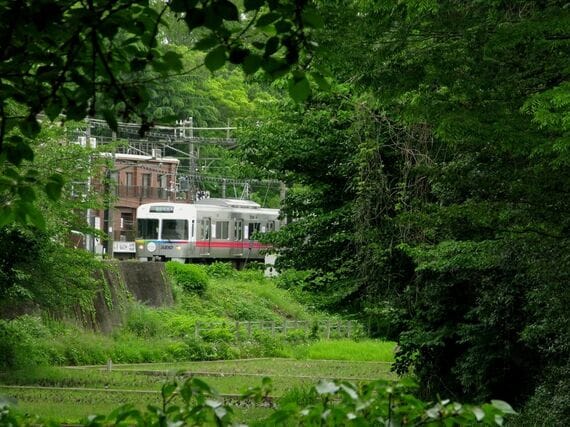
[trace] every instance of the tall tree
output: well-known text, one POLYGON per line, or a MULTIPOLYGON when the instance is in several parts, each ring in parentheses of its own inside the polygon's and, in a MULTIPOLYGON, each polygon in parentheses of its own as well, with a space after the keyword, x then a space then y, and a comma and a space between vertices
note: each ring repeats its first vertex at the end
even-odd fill
MULTIPOLYGON (((103 116, 114 130, 117 126, 117 118, 139 117, 143 134, 153 123, 146 110, 150 101, 153 85, 165 78, 186 72, 180 53, 169 47, 169 40, 163 36, 160 27, 166 24, 165 13, 170 12, 184 23, 194 47, 205 51, 204 64, 210 71, 218 70, 228 63, 239 64, 248 75, 260 69, 272 78, 290 73, 291 94, 300 99, 306 98, 308 81, 302 65, 311 49, 308 34, 311 28, 320 24, 313 11, 304 0, 277 1, 273 0, 245 1, 241 10, 229 0, 217 0, 152 2, 148 0, 29 0, 25 1, 1 0, 0 5, 0 167, 3 178, 0 182, 0 196, 3 201, 1 224, 15 221, 24 223, 38 215, 23 215, 20 184, 24 179, 18 171, 22 162, 34 160, 29 141, 37 136, 41 127, 38 115, 43 112, 49 120, 57 120, 62 113, 67 119, 78 120, 88 116, 103 116)), ((55 199, 59 196, 61 182, 56 173, 47 192, 55 199)))
MULTIPOLYGON (((497 396, 522 405, 534 392, 542 405, 541 416, 550 411, 549 423, 558 424, 568 415, 563 395, 565 388, 556 378, 568 372, 570 316, 561 308, 569 296, 564 286, 570 273, 569 231, 568 90, 570 39, 567 26, 570 11, 564 1, 454 2, 456 1, 320 2, 318 10, 327 24, 317 37, 324 54, 317 58, 341 81, 349 82, 354 91, 354 114, 367 124, 350 137, 359 153, 350 159, 357 166, 356 197, 345 204, 353 206, 355 215, 346 228, 358 251, 354 273, 360 275, 357 293, 365 306, 390 307, 401 331, 397 367, 403 372, 412 367, 421 381, 423 392, 432 396, 443 389, 478 399, 497 396)), ((317 216, 322 212, 315 208, 306 214, 317 216)), ((299 255, 296 245, 283 245, 299 255)))

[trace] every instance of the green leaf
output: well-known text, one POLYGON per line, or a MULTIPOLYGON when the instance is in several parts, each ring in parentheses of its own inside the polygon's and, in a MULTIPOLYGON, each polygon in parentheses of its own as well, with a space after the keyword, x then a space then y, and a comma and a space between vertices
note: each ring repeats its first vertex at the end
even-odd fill
POLYGON ((485 415, 484 411, 480 408, 478 407, 474 407, 471 409, 476 418, 476 419, 478 422, 484 419, 485 415))
POLYGON ((21 205, 23 209, 24 209, 26 213, 26 217, 29 218, 29 222, 40 230, 44 230, 46 226, 45 220, 41 211, 33 205, 29 203, 26 203, 21 205))
POLYGON ((356 400, 358 399, 358 395, 356 391, 351 387, 345 384, 341 384, 340 387, 352 400, 356 400))
POLYGON ((223 419, 228 413, 227 409, 223 406, 217 406, 219 407, 215 407, 214 410, 215 414, 218 419, 223 419))
POLYGON ((270 12, 268 13, 263 15, 259 17, 256 23, 257 28, 258 27, 263 27, 267 26, 276 21, 280 18, 279 14, 274 12, 270 12))
POLYGON ((34 201, 36 197, 35 192, 32 187, 26 186, 21 184, 18 188, 18 193, 21 199, 25 202, 26 202, 30 203, 34 201))
POLYGON ((54 99, 45 107, 44 111, 48 118, 52 121, 56 120, 61 112, 62 111, 62 107, 61 103, 59 99, 54 99))
POLYGON ((215 46, 220 42, 218 38, 217 38, 215 34, 212 33, 195 43, 194 48, 198 50, 206 50, 210 49, 215 46))
POLYGON ((206 19, 206 15, 203 9, 192 8, 187 11, 184 19, 187 25, 189 30, 191 31, 200 26, 204 25, 205 19, 206 19))
POLYGON ((207 54, 204 61, 207 68, 212 72, 224 66, 226 59, 226 50, 224 46, 218 46, 207 54))
POLYGON ((145 59, 139 58, 134 58, 130 63, 130 65, 131 71, 136 72, 142 71, 145 69, 147 62, 145 59))
POLYGON ((302 78, 296 78, 294 77, 289 80, 289 85, 288 87, 289 93, 292 99, 297 102, 302 102, 306 100, 309 96, 311 92, 310 84, 305 75, 303 75, 302 78))
POLYGON ((245 11, 259 10, 264 4, 266 2, 263 0, 244 0, 244 5, 245 11))
POLYGON ((63 188, 64 180, 62 176, 58 174, 53 174, 48 179, 48 183, 46 184, 44 189, 48 197, 49 198, 54 201, 58 200, 61 196, 62 188, 63 188))
POLYGON ((339 387, 333 382, 325 380, 321 380, 315 387, 315 389, 319 395, 328 394, 332 394, 336 393, 339 389, 339 387))
POLYGON ((255 73, 260 67, 261 65, 261 58, 259 55, 253 54, 249 54, 244 60, 242 63, 242 68, 245 74, 248 75, 255 73))
POLYGON ((162 58, 165 63, 167 64, 169 69, 175 71, 180 71, 183 67, 182 61, 181 59, 181 55, 176 52, 172 51, 169 51, 164 54, 162 58))
POLYGON ((500 400, 491 400, 491 402, 492 406, 500 410, 501 411, 505 414, 517 414, 517 413, 507 402, 500 400))
POLYGON ((237 7, 231 2, 227 0, 217 0, 213 5, 214 10, 219 16, 225 20, 230 21, 239 21, 239 13, 237 7))
POLYGON ((239 48, 232 48, 232 49, 229 54, 229 61, 234 64, 241 64, 249 54, 249 50, 242 48, 237 47, 239 48))
POLYGON ((279 46, 279 38, 274 36, 268 39, 265 46, 265 50, 264 55, 266 56, 270 56, 278 50, 279 46))
POLYGON ((306 9, 302 11, 302 20, 305 25, 317 29, 324 27, 324 21, 321 15, 317 11, 310 9, 306 9))
POLYGON ((331 85, 325 77, 319 72, 311 72, 310 75, 311 77, 322 91, 329 91, 331 87, 331 85))
POLYGON ((177 385, 176 383, 172 382, 170 383, 164 384, 162 387, 161 392, 163 399, 167 399, 172 396, 172 394, 176 391, 177 385))
POLYGON ((198 2, 198 0, 171 0, 169 6, 172 11, 178 13, 185 12, 189 9, 191 9, 195 7, 198 2))
POLYGON ((292 26, 291 22, 281 19, 274 24, 276 29, 278 33, 287 33, 291 31, 292 27, 292 26))
POLYGON ((0 206, 0 228, 1 228, 10 223, 14 220, 14 213, 12 207, 9 205, 5 206, 0 206))
POLYGON ((223 28, 223 21, 222 17, 219 13, 215 8, 215 4, 210 6, 204 7, 205 18, 204 22, 204 26, 214 31, 217 31, 223 28))
POLYGON ((20 122, 19 127, 23 134, 29 138, 33 138, 37 136, 41 129, 38 122, 34 116, 27 116, 26 119, 20 122))
POLYGON ((34 160, 34 153, 29 145, 21 139, 21 142, 16 145, 10 144, 6 144, 5 150, 6 152, 6 157, 9 162, 16 166, 19 166, 23 160, 29 160, 30 162, 34 160))
POLYGON ((117 132, 118 128, 118 122, 116 116, 114 112, 108 109, 104 109, 102 113, 105 120, 109 126, 111 130, 117 132))

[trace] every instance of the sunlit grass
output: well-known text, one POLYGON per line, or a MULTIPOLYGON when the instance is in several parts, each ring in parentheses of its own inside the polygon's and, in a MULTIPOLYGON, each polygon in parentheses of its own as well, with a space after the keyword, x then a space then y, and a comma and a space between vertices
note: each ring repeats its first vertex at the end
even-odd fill
POLYGON ((292 356, 299 359, 328 360, 371 361, 388 362, 394 362, 394 351, 396 344, 395 342, 372 340, 367 340, 355 341, 347 339, 340 339, 338 340, 322 340, 311 343, 307 345, 296 346, 291 349, 292 356))

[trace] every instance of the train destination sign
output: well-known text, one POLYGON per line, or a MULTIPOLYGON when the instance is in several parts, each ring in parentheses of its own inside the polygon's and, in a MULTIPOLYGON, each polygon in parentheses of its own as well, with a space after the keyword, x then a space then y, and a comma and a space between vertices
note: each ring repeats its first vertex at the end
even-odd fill
POLYGON ((174 206, 151 206, 149 212, 158 213, 173 213, 174 211, 174 206))

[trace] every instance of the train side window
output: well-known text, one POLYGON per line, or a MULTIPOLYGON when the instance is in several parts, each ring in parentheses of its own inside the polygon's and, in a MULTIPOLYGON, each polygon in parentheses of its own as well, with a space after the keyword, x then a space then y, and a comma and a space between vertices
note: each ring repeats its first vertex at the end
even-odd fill
POLYGON ((195 236, 195 220, 192 220, 191 223, 191 238, 194 238, 195 236))
POLYGON ((236 220, 234 223, 234 240, 237 241, 242 241, 243 239, 243 225, 242 221, 236 220))
POLYGON ((217 221, 216 224, 215 235, 217 239, 221 239, 228 240, 229 238, 229 221, 217 221))
POLYGON ((185 220, 163 219, 162 224, 162 239, 169 240, 187 240, 188 232, 188 222, 185 220))
POLYGON ((248 238, 252 241, 254 233, 259 233, 261 228, 261 223, 251 223, 250 221, 248 228, 249 234, 248 238))
POLYGON ((201 225, 200 230, 200 239, 203 240, 209 240, 210 236, 210 220, 208 219, 204 219, 200 221, 201 225))

